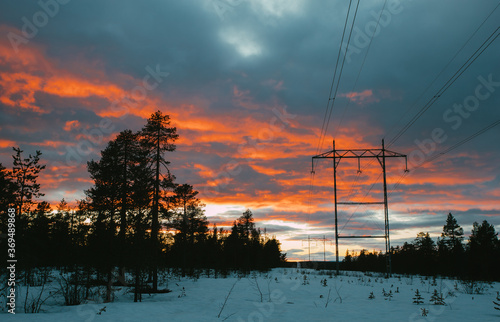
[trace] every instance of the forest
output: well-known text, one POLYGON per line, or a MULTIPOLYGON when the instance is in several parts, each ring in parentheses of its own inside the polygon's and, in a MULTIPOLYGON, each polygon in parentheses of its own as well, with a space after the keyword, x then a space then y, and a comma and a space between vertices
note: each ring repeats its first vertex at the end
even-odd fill
MULTIPOLYGON (((121 131, 101 152, 101 159, 88 162, 87 168, 93 184, 85 193, 85 199, 79 200, 76 209, 71 209, 64 199, 53 208, 48 202, 38 200, 44 196, 38 178, 47 165, 42 165, 41 151, 25 156, 20 148, 14 148, 12 171, 0 164, 0 230, 6 238, 10 227, 6 210, 15 208, 15 258, 27 284, 34 284, 30 279, 39 278, 41 269, 55 268, 72 274, 71 284, 81 284, 89 286, 95 284, 108 285, 109 291, 113 283, 131 284, 125 279, 126 273, 132 274, 136 302, 142 293, 167 291, 158 289, 158 272, 166 269, 175 270, 183 276, 197 274, 205 268, 208 274, 225 274, 234 269, 244 272, 257 269, 264 270, 281 265, 286 259, 286 255, 281 253, 279 241, 262 233, 255 225, 252 212, 248 209, 234 222, 231 231, 226 231, 214 225, 211 229, 204 213, 204 206, 193 186, 187 183, 177 183, 175 176, 169 170, 168 153, 175 152, 178 136, 176 128, 172 126, 169 116, 159 111, 152 114, 143 128, 135 133, 130 130, 121 131)), ((7 238, 0 239, 2 257, 7 255, 7 238)), ((111 290, 106 299, 111 300, 111 290)))
MULTIPOLYGON (((494 227, 485 220, 481 223, 474 222, 472 228, 470 236, 465 241, 463 228, 459 225, 455 217, 449 212, 441 234, 436 243, 430 236, 429 233, 419 232, 413 242, 406 242, 401 246, 391 247, 392 272, 403 274, 417 274, 431 276, 437 275, 454 277, 464 280, 500 281, 500 241, 494 227)), ((381 252, 362 250, 354 255, 348 251, 342 263, 342 267, 347 270, 372 271, 385 272, 386 255, 381 252)))

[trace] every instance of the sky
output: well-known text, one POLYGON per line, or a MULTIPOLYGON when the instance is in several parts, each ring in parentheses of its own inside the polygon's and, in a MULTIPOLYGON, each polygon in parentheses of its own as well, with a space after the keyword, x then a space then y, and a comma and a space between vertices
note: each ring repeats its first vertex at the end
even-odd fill
MULTIPOLYGON (((88 160, 98 160, 108 141, 127 128, 138 132, 156 109, 169 115, 180 136, 176 151, 166 155, 178 183, 190 183, 200 193, 209 221, 226 228, 248 208, 253 212, 258 226, 279 239, 289 259, 309 259, 309 236, 311 259, 322 260, 326 248, 326 260, 334 260, 333 160, 317 160, 311 175, 312 156, 332 150, 333 139, 337 149, 380 149, 384 138, 386 149, 409 156, 407 174, 403 157, 386 160, 392 246, 413 240, 420 231, 428 232, 435 240, 440 234, 448 213, 453 213, 468 236, 473 222, 485 220, 500 228, 500 126, 487 127, 500 119, 500 72, 498 26, 500 11, 498 1, 431 0, 413 1, 382 0, 351 2, 344 0, 285 0, 113 1, 43 0, 37 1, 2 1, 0 5, 0 164, 12 167, 12 147, 20 146, 26 155, 40 149, 46 169, 39 175, 43 199, 55 205, 63 198, 75 205, 92 183, 85 166, 88 160), (491 45, 481 47, 489 38, 491 45)), ((337 167, 338 201, 380 201, 383 197, 381 167, 374 159, 361 159, 359 170, 357 160, 342 159, 337 167)), ((381 205, 359 206, 338 206, 339 235, 382 235, 385 227, 381 205)), ((383 239, 341 239, 339 252, 385 249, 383 239)))

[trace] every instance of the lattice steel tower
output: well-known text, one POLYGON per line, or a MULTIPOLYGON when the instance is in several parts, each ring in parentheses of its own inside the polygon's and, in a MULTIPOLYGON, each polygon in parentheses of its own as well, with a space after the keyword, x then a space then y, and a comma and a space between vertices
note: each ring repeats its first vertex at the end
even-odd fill
POLYGON ((384 140, 382 140, 382 149, 358 149, 336 150, 335 145, 335 140, 333 140, 333 150, 317 155, 312 157, 312 171, 314 174, 314 159, 325 159, 323 158, 333 159, 333 170, 335 213, 335 234, 336 256, 336 263, 337 275, 339 272, 339 261, 338 238, 384 238, 386 251, 386 270, 387 276, 391 276, 391 262, 389 218, 388 211, 387 181, 386 178, 386 158, 392 158, 405 157, 405 172, 407 172, 407 156, 402 154, 385 149, 384 140), (360 159, 365 158, 376 158, 379 162, 382 168, 383 176, 383 182, 384 200, 379 202, 350 202, 348 201, 338 202, 337 197, 337 168, 340 162, 343 158, 348 159, 358 159, 358 170, 360 166, 360 159), (338 231, 338 205, 362 205, 364 204, 375 204, 384 205, 384 212, 385 232, 383 236, 339 236, 338 231))

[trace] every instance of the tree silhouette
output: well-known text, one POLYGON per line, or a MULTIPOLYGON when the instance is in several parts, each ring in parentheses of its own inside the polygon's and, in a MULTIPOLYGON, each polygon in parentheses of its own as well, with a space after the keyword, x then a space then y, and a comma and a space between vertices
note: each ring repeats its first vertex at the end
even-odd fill
POLYGON ((446 220, 446 224, 443 227, 443 231, 442 236, 445 243, 448 247, 449 250, 454 249, 458 247, 462 247, 462 242, 464 233, 462 228, 458 224, 456 220, 451 213, 449 213, 446 220))
POLYGON ((443 227, 443 231, 440 238, 437 243, 440 266, 443 273, 455 275, 459 273, 461 267, 460 263, 463 261, 464 249, 462 242, 464 233, 462 228, 458 224, 456 220, 450 212, 447 217, 445 225, 443 227))
POLYGON ((469 254, 469 273, 473 278, 484 277, 490 279, 497 275, 498 269, 496 266, 499 262, 498 258, 500 254, 499 243, 494 226, 490 224, 485 220, 480 224, 474 221, 472 230, 467 247, 469 254))
POLYGON ((7 254, 7 245, 6 241, 7 226, 8 225, 7 218, 8 218, 7 213, 9 207, 14 207, 15 197, 14 195, 16 188, 15 184, 12 180, 10 171, 8 171, 0 162, 0 250, 3 254, 7 254))
MULTIPOLYGON (((30 222, 29 212, 36 203, 36 199, 44 195, 40 190, 40 185, 37 181, 40 173, 46 166, 40 164, 40 157, 42 153, 40 151, 36 151, 35 155, 28 155, 28 157, 23 157, 23 151, 19 148, 14 147, 13 166, 10 176, 14 185, 13 195, 15 208, 17 208, 16 229, 16 246, 18 254, 25 254, 24 258, 30 251, 29 221, 30 222)), ((28 267, 31 265, 28 258, 26 263, 28 267)), ((29 270, 26 275, 28 280, 30 277, 29 270)))
POLYGON ((30 210, 34 203, 34 199, 35 199, 45 195, 40 192, 40 184, 36 183, 40 172, 47 166, 39 164, 42 153, 37 150, 34 156, 30 154, 27 158, 23 158, 22 155, 23 151, 19 148, 14 148, 15 153, 13 156, 13 170, 11 175, 15 182, 16 186, 15 196, 18 209, 18 214, 21 218, 22 213, 30 210))
POLYGON ((181 237, 184 240, 193 245, 197 234, 206 234, 208 230, 207 225, 208 224, 202 208, 205 206, 197 197, 199 192, 193 189, 191 185, 187 184, 183 184, 177 186, 174 190, 174 195, 170 197, 170 206, 174 215, 172 222, 172 226, 179 231, 176 235, 181 237))
POLYGON ((53 263, 54 253, 51 248, 51 222, 49 215, 51 208, 49 203, 44 201, 39 203, 38 203, 33 215, 30 225, 29 231, 26 235, 26 239, 22 240, 22 244, 26 244, 25 252, 21 254, 26 257, 22 260, 30 267, 40 267, 53 263))
MULTIPOLYGON (((166 186, 170 182, 174 181, 168 169, 169 162, 164 158, 164 153, 175 151, 176 147, 174 143, 178 138, 175 127, 170 127, 170 116, 164 115, 161 111, 157 111, 150 116, 140 134, 141 138, 141 143, 148 152, 148 160, 154 171, 154 188, 151 218, 151 238, 153 246, 153 251, 158 251, 158 245, 159 222, 160 200, 161 196, 160 191, 162 181, 166 186), (165 176, 162 172, 162 165, 167 171, 165 176)), ((156 265, 153 265, 153 289, 157 291, 157 272, 156 265)))
POLYGON ((10 171, 8 170, 0 163, 0 205, 1 209, 0 211, 4 211, 11 206, 13 206, 14 200, 15 202, 14 195, 16 186, 12 179, 10 171))
POLYGON ((198 191, 194 190, 192 186, 188 184, 183 184, 177 186, 174 190, 174 195, 169 198, 170 202, 170 207, 172 211, 173 215, 171 226, 178 231, 174 238, 177 251, 181 253, 183 273, 187 265, 187 256, 190 255, 190 264, 192 265, 192 259, 202 254, 197 254, 199 249, 195 249, 195 243, 204 243, 208 228, 208 223, 203 210, 204 205, 197 197, 198 191))

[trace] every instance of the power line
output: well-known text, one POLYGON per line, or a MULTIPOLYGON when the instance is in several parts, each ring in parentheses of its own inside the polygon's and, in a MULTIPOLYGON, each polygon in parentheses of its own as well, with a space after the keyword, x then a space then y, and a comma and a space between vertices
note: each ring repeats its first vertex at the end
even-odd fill
POLYGON ((494 122, 485 127, 461 141, 452 146, 427 160, 423 163, 416 168, 418 168, 427 163, 432 162, 455 149, 468 142, 480 135, 500 124, 500 120, 498 120, 494 122))
POLYGON ((449 66, 466 46, 490 17, 498 8, 500 5, 500 1, 495 7, 481 23, 469 37, 465 42, 457 51, 440 72, 435 77, 413 103, 400 118, 393 127, 387 132, 388 136, 394 129, 402 120, 417 104, 424 95, 449 66))
POLYGON ((348 41, 344 55, 344 56, 341 67, 340 72, 335 91, 330 110, 325 129, 323 137, 323 141, 320 144, 320 150, 322 146, 325 139, 331 117, 334 107, 335 102, 341 79, 344 66, 348 51, 349 47, 350 40, 352 35, 353 29, 357 14, 359 5, 359 0, 358 0, 352 23, 351 28, 349 35, 348 41))
MULTIPOLYGON (((327 117, 323 132, 320 138, 318 146, 317 153, 320 151, 324 142, 333 110, 336 99, 337 94, 340 83, 347 54, 349 47, 350 42, 359 6, 359 0, 358 0, 350 30, 348 39, 345 51, 340 70, 335 90, 333 97, 331 97, 331 91, 327 106, 327 110, 328 112, 328 107, 331 100, 331 106, 329 109, 328 117, 327 117)), ((333 88, 333 81, 332 86, 333 88)))
POLYGON ((395 143, 427 110, 443 95, 446 91, 475 61, 496 39, 500 34, 496 34, 500 27, 497 27, 485 41, 481 45, 454 74, 436 93, 421 109, 396 135, 393 139, 389 142, 388 147, 395 143))
MULTIPOLYGON (((481 135, 491 129, 499 125, 500 125, 500 119, 499 119, 464 139, 443 151, 435 155, 411 170, 414 172, 420 168, 425 164, 430 163, 436 160, 446 154, 452 151, 466 143, 481 135)), ((390 196, 397 188, 401 183, 404 178, 408 175, 408 172, 404 172, 392 189, 389 193, 390 196)))
MULTIPOLYGON (((491 16, 498 8, 500 5, 500 1, 483 20, 481 23, 469 37, 456 53, 452 57, 445 66, 418 97, 411 106, 396 123, 389 131, 388 134, 390 134, 393 130, 409 112, 411 110, 416 106, 418 102, 435 82, 455 59, 482 27, 491 16)), ((399 137, 392 141, 388 144, 388 147, 392 145, 399 137)), ((404 173, 403 176, 407 176, 407 173, 404 173)), ((371 159, 369 166, 373 161, 371 159)), ((353 183, 352 186, 353 188, 355 183, 353 183)))
MULTIPOLYGON (((500 28, 499 26, 460 67, 424 106, 420 110, 395 136, 389 143, 388 147, 395 143, 408 130, 455 82, 499 36, 497 33, 500 28)), ((317 150, 319 152, 325 139, 335 102, 336 97, 340 82, 348 48, 351 37, 356 16, 359 5, 359 0, 357 4, 349 35, 346 51, 343 59, 333 98, 332 95, 333 87, 335 82, 340 55, 340 51, 344 38, 352 0, 351 0, 344 27, 344 32, 342 36, 341 46, 337 60, 331 86, 328 100, 317 150), (332 102, 330 108, 330 100, 332 102)), ((397 123, 401 121, 435 82, 443 73, 462 51, 493 13, 499 6, 500 6, 500 2, 477 28, 462 46, 454 55, 440 72, 433 80, 411 107, 400 119, 397 123)), ((500 119, 491 124, 426 161, 414 169, 415 170, 427 163, 432 162, 443 155, 448 153, 494 127, 500 124, 500 119)), ((354 90, 356 86, 362 70, 376 30, 375 29, 364 57, 363 62, 357 76, 353 89, 354 90)), ((396 182, 390 194, 397 188, 408 174, 406 171, 396 182)), ((341 125, 350 102, 350 100, 345 108, 334 135, 335 136, 341 125)), ((358 206, 341 229, 343 230, 359 207, 358 206)), ((363 197, 364 201, 375 184, 373 183, 368 193, 363 197)), ((349 197, 354 189, 354 185, 350 187, 349 197)), ((377 22, 377 28, 380 20, 380 16, 377 22)), ((355 180, 359 180, 359 173, 355 180)), ((314 174, 311 179, 314 180, 314 174)), ((379 176, 376 181, 381 177, 379 176)))
POLYGON ((352 3, 352 0, 350 0, 343 31, 340 43, 335 67, 331 85, 324 116, 321 130, 316 153, 319 153, 321 142, 322 144, 322 139, 324 130, 329 109, 330 102, 336 77, 338 65, 340 59, 343 41, 344 41, 345 34, 347 27, 348 20, 351 7, 352 3))
MULTIPOLYGON (((379 25, 382 14, 384 12, 387 2, 387 0, 385 0, 381 11, 380 12, 376 25, 376 26, 372 34, 366 51, 361 65, 356 78, 353 86, 350 93, 354 92, 354 91, 356 87, 360 76, 366 61, 366 59, 370 50, 372 42, 377 30, 378 30, 379 25)), ((335 140, 336 136, 336 135, 339 129, 347 111, 350 104, 351 100, 349 99, 343 111, 343 113, 336 128, 335 127, 334 138, 335 140)))
MULTIPOLYGON (((328 112, 330 108, 330 102, 332 99, 332 95, 333 89, 337 76, 337 72, 342 50, 342 45, 343 45, 348 23, 352 5, 352 0, 350 0, 347 12, 341 39, 338 52, 333 76, 325 111, 323 122, 317 147, 317 155, 320 150, 323 143, 324 137, 326 134, 328 126, 327 121, 328 112)), ((311 171, 310 187, 309 192, 310 197, 314 188, 314 173, 315 172, 311 171)), ((343 68, 345 58, 349 45, 352 32, 352 26, 351 28, 351 32, 348 39, 346 51, 342 64, 341 71, 343 68)), ((356 14, 359 5, 359 0, 358 1, 356 9, 356 14)), ((310 205, 312 208, 312 203, 310 200, 310 205)), ((340 75, 339 77, 338 83, 340 80, 340 75)), ((313 168, 314 166, 314 160, 313 162, 313 168)), ((355 14, 353 24, 355 19, 355 14)), ((333 100, 336 98, 334 96, 333 100)), ((333 103, 332 108, 333 110, 333 103)))

